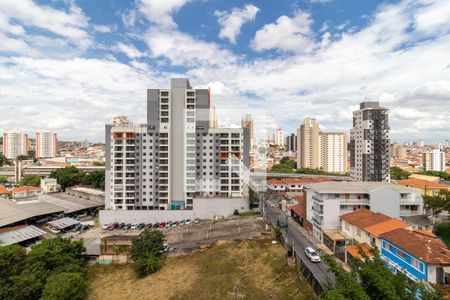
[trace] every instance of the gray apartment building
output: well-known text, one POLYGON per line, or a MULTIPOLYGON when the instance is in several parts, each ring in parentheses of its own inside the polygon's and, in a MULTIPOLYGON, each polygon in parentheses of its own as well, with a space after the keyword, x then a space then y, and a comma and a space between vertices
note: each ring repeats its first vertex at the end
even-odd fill
POLYGON ((377 182, 386 181, 390 181, 389 151, 390 149, 389 128, 388 115, 388 108, 380 107, 379 102, 361 102, 359 110, 353 112, 353 127, 350 132, 350 174, 353 179, 359 181, 372 181, 377 182))
POLYGON ((112 124, 106 125, 106 180, 105 205, 106 209, 121 210, 193 210, 193 197, 247 197, 246 171, 249 160, 249 131, 241 128, 214 128, 209 89, 193 89, 186 78, 172 78, 170 89, 147 89, 147 125, 134 125, 124 117, 116 118, 112 124))

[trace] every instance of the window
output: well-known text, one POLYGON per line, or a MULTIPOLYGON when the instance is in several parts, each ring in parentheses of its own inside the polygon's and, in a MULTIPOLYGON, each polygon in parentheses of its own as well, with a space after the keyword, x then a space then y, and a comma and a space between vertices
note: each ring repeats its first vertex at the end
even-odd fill
POLYGON ((358 227, 357 231, 357 235, 360 236, 361 236, 361 231, 358 227))
POLYGON ((397 255, 402 258, 405 259, 406 257, 406 253, 402 251, 399 249, 397 249, 397 255))

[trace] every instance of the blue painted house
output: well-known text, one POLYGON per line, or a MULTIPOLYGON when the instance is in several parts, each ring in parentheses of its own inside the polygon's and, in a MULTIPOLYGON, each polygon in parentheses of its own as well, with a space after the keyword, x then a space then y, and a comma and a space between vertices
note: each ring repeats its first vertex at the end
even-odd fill
POLYGON ((414 281, 426 281, 432 283, 448 283, 450 278, 450 251, 444 243, 434 236, 422 232, 402 228, 385 233, 381 235, 381 255, 391 269, 395 272, 401 272, 405 274, 414 281))

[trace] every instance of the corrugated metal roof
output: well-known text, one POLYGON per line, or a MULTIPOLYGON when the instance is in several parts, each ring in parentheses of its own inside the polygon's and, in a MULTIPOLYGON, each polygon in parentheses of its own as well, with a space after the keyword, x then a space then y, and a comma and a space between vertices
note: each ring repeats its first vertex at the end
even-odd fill
POLYGON ((49 225, 56 229, 62 230, 73 226, 80 223, 80 222, 72 218, 66 217, 63 218, 51 221, 48 222, 49 225))
POLYGON ((46 232, 34 226, 30 225, 31 226, 27 226, 0 233, 0 246, 4 246, 16 244, 25 241, 36 238, 42 236, 46 234, 46 232))
POLYGON ((0 227, 6 226, 14 223, 26 220, 31 218, 54 213, 64 212, 64 208, 48 203, 42 202, 37 200, 29 201, 23 201, 15 202, 10 200, 4 199, 0 199, 0 227))

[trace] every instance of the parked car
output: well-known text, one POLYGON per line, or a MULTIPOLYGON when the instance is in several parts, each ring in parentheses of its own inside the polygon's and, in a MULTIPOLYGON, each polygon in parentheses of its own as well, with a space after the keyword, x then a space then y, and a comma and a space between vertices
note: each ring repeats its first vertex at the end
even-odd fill
POLYGON ((108 229, 108 227, 112 224, 109 223, 105 223, 107 224, 104 224, 100 227, 104 230, 108 229))
POLYGON ((131 226, 133 226, 129 223, 126 224, 124 229, 127 230, 131 229, 131 226))
POLYGON ((195 225, 196 224, 200 222, 200 219, 199 218, 195 218, 194 221, 195 225))
POLYGON ((159 224, 160 226, 159 222, 157 222, 153 225, 153 229, 155 229, 159 228, 159 224))
POLYGON ((148 223, 145 227, 146 229, 150 229, 154 226, 153 225, 152 223, 148 223))
POLYGON ((137 229, 137 226, 140 224, 136 223, 132 223, 131 225, 131 229, 137 229))
POLYGON ((141 230, 145 228, 145 223, 140 223, 137 228, 139 230, 141 230))
POLYGON ((185 225, 189 225, 191 223, 191 219, 187 219, 185 222, 185 225))
POLYGON ((179 222, 179 226, 184 226, 185 224, 185 220, 183 220, 179 222))
POLYGON ((306 249, 305 247, 305 252, 306 256, 311 260, 309 261, 316 262, 321 262, 321 260, 319 254, 311 247, 307 247, 306 249))
POLYGON ((177 221, 176 221, 172 223, 171 227, 175 227, 178 226, 179 222, 177 221))
POLYGON ((159 229, 160 227, 161 229, 165 227, 166 225, 166 223, 165 222, 161 222, 159 225, 159 229))
POLYGON ((171 227, 171 226, 173 222, 172 221, 168 221, 166 224, 166 227, 171 227))
POLYGON ((120 223, 118 229, 125 229, 126 224, 124 223, 120 223))

